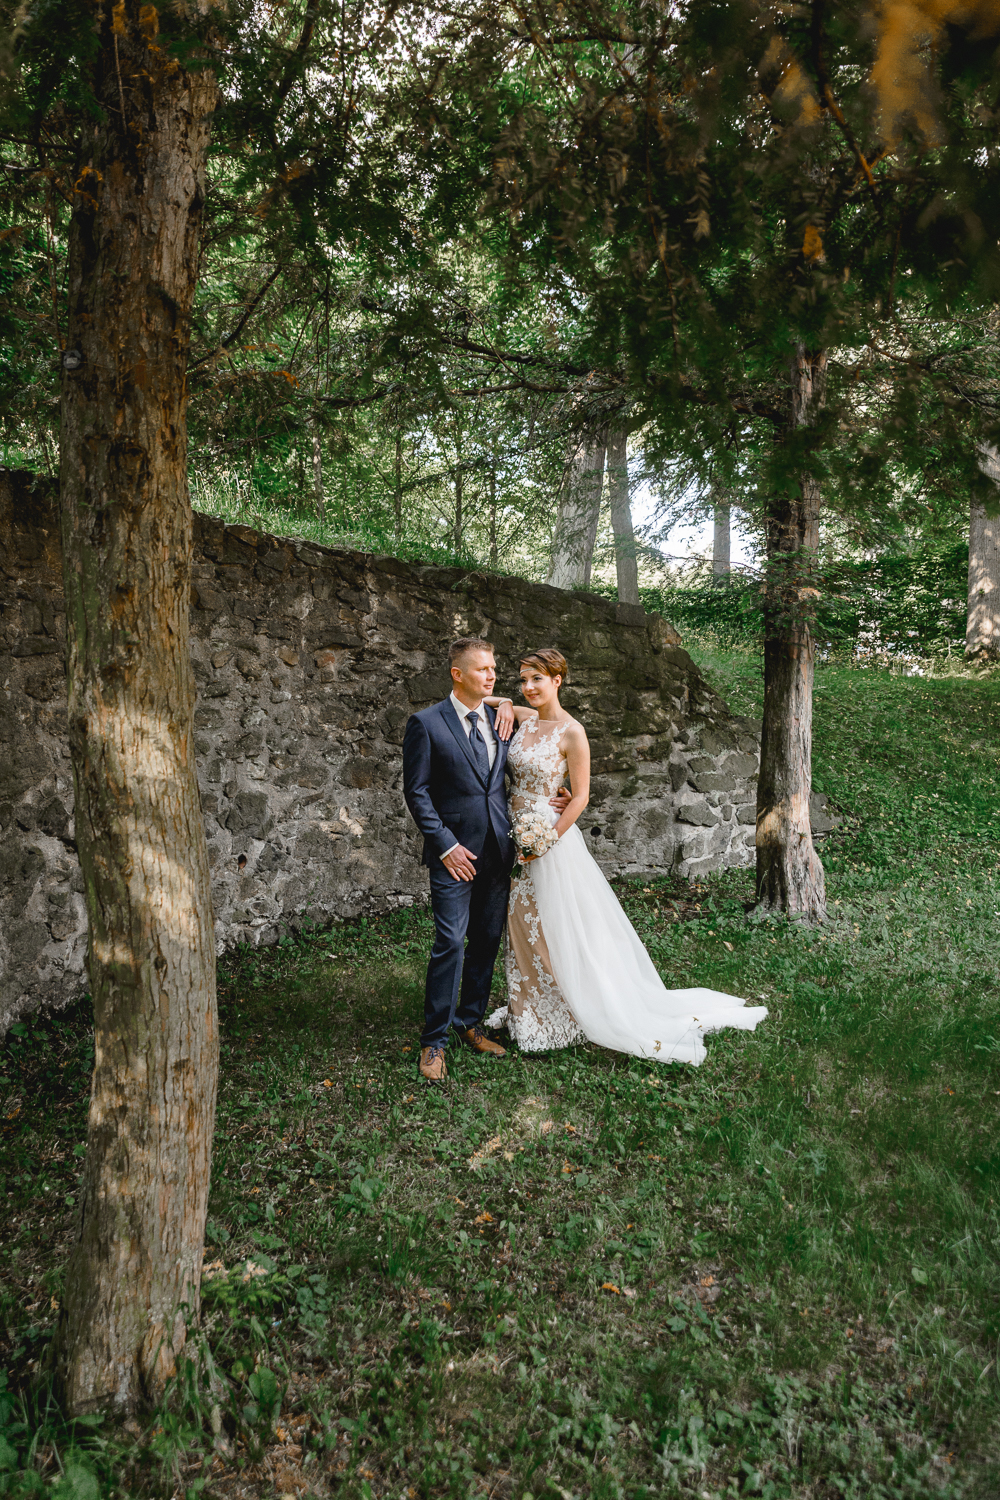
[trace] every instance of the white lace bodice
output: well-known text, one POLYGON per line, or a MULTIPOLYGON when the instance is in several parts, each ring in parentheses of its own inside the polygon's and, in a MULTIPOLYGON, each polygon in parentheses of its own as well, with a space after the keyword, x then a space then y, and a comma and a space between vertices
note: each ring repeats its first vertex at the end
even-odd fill
POLYGON ((507 763, 512 772, 510 803, 512 814, 530 802, 553 797, 565 781, 569 770, 562 746, 562 733, 573 720, 567 719, 551 723, 530 717, 520 725, 510 744, 507 763))

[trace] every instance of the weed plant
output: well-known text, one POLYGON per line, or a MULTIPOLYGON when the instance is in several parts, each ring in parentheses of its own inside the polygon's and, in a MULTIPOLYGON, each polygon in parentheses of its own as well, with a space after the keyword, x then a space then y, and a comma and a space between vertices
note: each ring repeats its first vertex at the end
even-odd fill
MULTIPOLYGON (((888 552, 864 561, 828 560, 820 565, 815 633, 822 653, 873 660, 913 662, 963 652, 967 609, 968 541, 924 541, 906 553, 888 552)), ((640 591, 644 608, 669 618, 687 636, 692 633, 724 650, 754 648, 763 632, 763 577, 736 571, 723 577, 704 574, 681 583, 643 587, 640 591)), ((612 585, 601 585, 599 591, 615 598, 617 591, 612 585)))
MULTIPOLYGON (((423 908, 239 953, 222 966, 222 1077, 201 1324, 167 1403, 126 1427, 68 1428, 46 1397, 45 1361, 75 1212, 90 1052, 83 1009, 19 1025, 7 1039, 2 1086, 8 1209, 0 1249, 5 1387, 0 1394, 0 1494, 470 1498, 794 1496, 794 1500, 954 1500, 1000 1494, 997 1423, 1000 1010, 994 932, 998 913, 1000 684, 995 676, 915 679, 827 666, 816 687, 816 782, 845 821, 822 845, 832 918, 817 929, 752 918, 750 871, 692 884, 666 879, 620 888, 630 914, 669 985, 712 985, 771 1007, 757 1033, 714 1036, 702 1069, 648 1063, 589 1047, 495 1062, 455 1050, 446 1088, 421 1087, 415 1068, 430 925, 423 908)), ((703 662, 740 712, 759 711, 759 671, 752 657, 706 653, 703 662)))
MULTIPOLYGON (((427 536, 407 533, 398 538, 390 528, 369 524, 346 529, 318 516, 317 511, 298 495, 271 495, 235 472, 202 476, 195 471, 190 476, 193 509, 218 518, 228 525, 240 525, 281 537, 293 537, 329 547, 341 547, 360 552, 387 555, 427 564, 497 572, 481 557, 466 548, 457 549, 443 537, 438 542, 427 536)), ((502 572, 534 577, 538 568, 526 564, 526 559, 505 559, 502 572)))

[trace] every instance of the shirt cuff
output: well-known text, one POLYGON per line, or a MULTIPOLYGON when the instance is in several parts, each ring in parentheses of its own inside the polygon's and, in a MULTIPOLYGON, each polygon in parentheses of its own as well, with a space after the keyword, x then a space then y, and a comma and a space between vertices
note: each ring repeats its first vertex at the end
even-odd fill
POLYGON ((459 842, 457 841, 439 857, 442 861, 451 853, 460 846, 459 842))

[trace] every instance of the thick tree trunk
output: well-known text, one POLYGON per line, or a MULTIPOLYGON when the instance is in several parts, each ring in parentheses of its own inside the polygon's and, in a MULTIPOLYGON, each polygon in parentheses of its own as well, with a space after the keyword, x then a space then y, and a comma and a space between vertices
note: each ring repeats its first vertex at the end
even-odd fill
POLYGON ((89 915, 89 973, 94 1005, 95 1051, 80 1237, 70 1256, 56 1347, 57 1370, 70 1411, 127 1410, 162 1393, 185 1338, 185 1318, 197 1317, 218 1068, 214 937, 207 855, 193 750, 194 685, 189 656, 189 567, 192 525, 186 473, 186 370, 206 153, 216 89, 206 70, 185 71, 155 40, 156 10, 130 1, 102 8, 94 81, 104 117, 88 134, 88 152, 78 168, 71 228, 67 348, 83 358, 64 361, 61 410, 61 516, 67 619, 68 718, 76 797, 76 835, 89 915))
POLYGON ((573 445, 562 488, 553 537, 550 569, 546 582, 561 588, 585 587, 589 584, 601 505, 605 456, 605 440, 602 434, 599 438, 582 438, 573 445))
MULTIPOLYGON (((810 820, 812 709, 814 646, 810 627, 816 590, 813 572, 819 535, 820 489, 813 476, 803 473, 798 494, 783 492, 773 497, 767 520, 767 570, 764 603, 764 708, 756 828, 756 892, 760 908, 812 921, 824 920, 826 912, 824 871, 813 846, 810 820)), ((810 425, 823 401, 826 370, 826 353, 808 353, 799 345, 791 371, 793 430, 810 425)))
MULTIPOLYGON (((983 660, 995 660, 1000 654, 1000 515, 988 515, 984 505, 973 502, 971 509, 969 543, 968 598, 966 656, 983 660)), ((1000 456, 994 448, 984 449, 981 462, 984 472, 1000 485, 1000 456)))
POLYGON ((402 498, 402 439, 401 432, 397 430, 395 442, 394 495, 394 527, 396 542, 400 541, 402 537, 403 525, 402 498))
POLYGON ((711 568, 715 577, 728 576, 731 570, 731 506, 726 502, 721 500, 714 503, 713 564, 711 568))
POLYGON ((638 582, 636 546, 631 513, 627 459, 627 429, 614 429, 608 434, 607 451, 607 462, 611 516, 614 539, 618 596, 620 602, 631 605, 641 605, 638 582))

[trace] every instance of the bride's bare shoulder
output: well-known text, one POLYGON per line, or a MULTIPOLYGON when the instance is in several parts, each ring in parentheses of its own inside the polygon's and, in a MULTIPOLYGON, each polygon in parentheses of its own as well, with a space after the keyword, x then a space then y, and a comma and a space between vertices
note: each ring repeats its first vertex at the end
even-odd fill
POLYGON ((566 722, 562 737, 563 745, 566 746, 574 743, 580 745, 588 743, 586 732, 582 724, 576 720, 571 718, 566 722))

